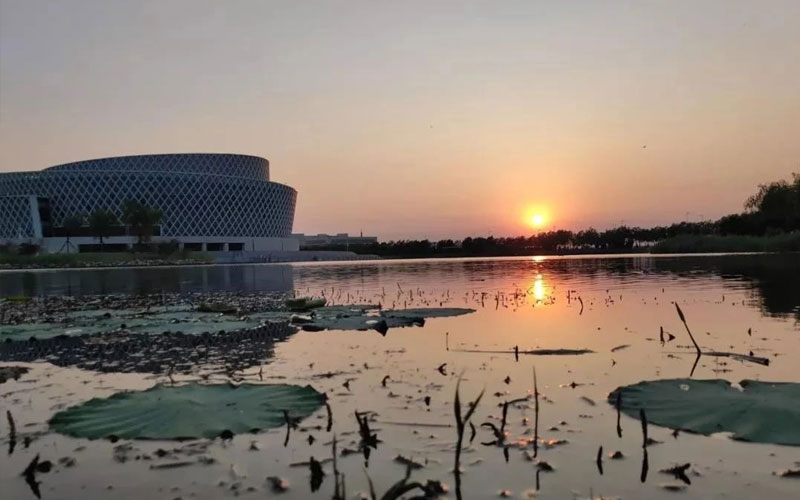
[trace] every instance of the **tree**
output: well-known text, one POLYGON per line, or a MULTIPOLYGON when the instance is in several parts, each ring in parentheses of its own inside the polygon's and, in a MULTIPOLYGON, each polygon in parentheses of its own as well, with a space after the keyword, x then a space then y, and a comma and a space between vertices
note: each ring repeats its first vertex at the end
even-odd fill
POLYGON ((103 209, 98 209, 88 215, 88 224, 92 234, 100 240, 101 252, 104 250, 104 238, 109 236, 113 227, 119 224, 117 216, 111 212, 103 209))
POLYGON ((155 226, 161 223, 163 213, 161 210, 152 208, 136 200, 124 200, 122 212, 122 221, 129 227, 131 232, 137 236, 137 244, 142 245, 149 242, 153 234, 155 226))
POLYGON ((776 229, 791 230, 800 228, 800 175, 793 173, 793 181, 790 183, 784 180, 759 185, 758 192, 749 198, 745 203, 745 207, 749 212, 758 214, 761 223, 762 231, 771 228, 776 229))
POLYGON ((70 240, 71 237, 76 235, 84 224, 84 216, 76 214, 68 217, 62 222, 62 227, 66 240, 60 251, 62 251, 66 247, 68 251, 71 244, 70 240))

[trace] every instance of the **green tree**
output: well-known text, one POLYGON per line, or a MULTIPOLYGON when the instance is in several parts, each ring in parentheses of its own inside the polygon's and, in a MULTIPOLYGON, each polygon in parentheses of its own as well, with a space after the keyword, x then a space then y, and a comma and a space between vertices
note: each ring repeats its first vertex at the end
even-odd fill
POLYGON ((66 241, 64 245, 61 250, 65 247, 69 249, 71 242, 71 237, 76 235, 84 224, 84 216, 76 214, 68 217, 63 221, 62 226, 63 231, 66 238, 66 241))
POLYGON ((88 215, 88 224, 92 234, 100 240, 101 252, 104 250, 104 238, 109 236, 114 226, 118 225, 119 221, 116 215, 109 211, 102 209, 98 209, 88 215))
POLYGON ((124 200, 122 212, 122 220, 129 228, 132 233, 137 236, 137 242, 139 246, 149 242, 153 234, 155 226, 160 225, 163 214, 161 210, 150 207, 136 200, 124 200))

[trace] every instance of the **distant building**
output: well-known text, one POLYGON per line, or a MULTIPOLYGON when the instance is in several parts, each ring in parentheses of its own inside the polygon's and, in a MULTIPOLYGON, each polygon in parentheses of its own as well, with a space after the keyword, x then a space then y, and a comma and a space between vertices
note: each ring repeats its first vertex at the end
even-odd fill
MULTIPOLYGON (((238 251, 298 251, 298 241, 291 237, 297 192, 291 187, 270 181, 268 159, 248 155, 191 153, 126 156, 83 161, 55 166, 39 171, 0 174, 0 242, 39 244, 45 252, 93 250, 99 241, 84 228, 79 235, 71 235, 71 245, 67 245, 62 222, 73 215, 85 216, 98 209, 111 211, 121 218, 124 200, 135 200, 163 212, 161 224, 155 228, 153 242, 177 240, 182 248, 211 252, 238 251)), ((129 235, 121 224, 105 242, 108 248, 127 248, 137 240, 129 235)))
POLYGON ((292 237, 298 240, 299 248, 312 248, 336 246, 347 246, 370 245, 378 242, 377 236, 351 236, 347 233, 337 233, 336 235, 320 234, 315 235, 293 234, 292 237))

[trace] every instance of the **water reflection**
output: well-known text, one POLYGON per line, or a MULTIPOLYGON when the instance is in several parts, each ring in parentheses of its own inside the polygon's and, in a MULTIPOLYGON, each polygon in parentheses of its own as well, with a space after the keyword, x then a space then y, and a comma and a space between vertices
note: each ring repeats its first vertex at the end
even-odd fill
POLYGON ((51 270, 8 272, 0 272, 0 296, 21 295, 29 296, 50 295, 66 295, 70 296, 116 294, 182 293, 210 291, 244 291, 285 292, 293 290, 292 269, 287 265, 227 265, 223 266, 199 266, 66 270, 51 270))
POLYGON ((747 289, 752 294, 750 304, 768 315, 800 317, 800 257, 789 255, 680 256, 668 257, 645 256, 562 258, 544 257, 522 258, 385 261, 288 265, 245 265, 15 272, 0 272, 0 296, 19 295, 77 295, 123 293, 189 292, 223 290, 234 291, 290 291, 294 289, 301 293, 342 289, 362 291, 366 294, 393 294, 399 289, 467 289, 490 293, 519 287, 542 301, 562 287, 586 290, 620 289, 647 287, 659 288, 678 280, 686 287, 709 287, 709 278, 722 280, 723 286, 735 289, 747 289))

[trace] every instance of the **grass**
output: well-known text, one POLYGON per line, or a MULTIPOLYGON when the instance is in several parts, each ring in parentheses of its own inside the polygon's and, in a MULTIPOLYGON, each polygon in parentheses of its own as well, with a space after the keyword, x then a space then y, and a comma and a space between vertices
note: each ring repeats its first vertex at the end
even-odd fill
POLYGON ((727 236, 713 235, 681 235, 661 241, 654 245, 651 250, 652 253, 704 253, 727 252, 800 252, 800 230, 772 236, 749 236, 731 235, 727 236))
POLYGON ((162 255, 155 253, 118 253, 89 253, 22 255, 4 253, 0 253, 0 267, 9 268, 62 268, 104 266, 139 265, 164 265, 180 263, 209 263, 213 261, 205 254, 189 252, 166 255, 162 255))

